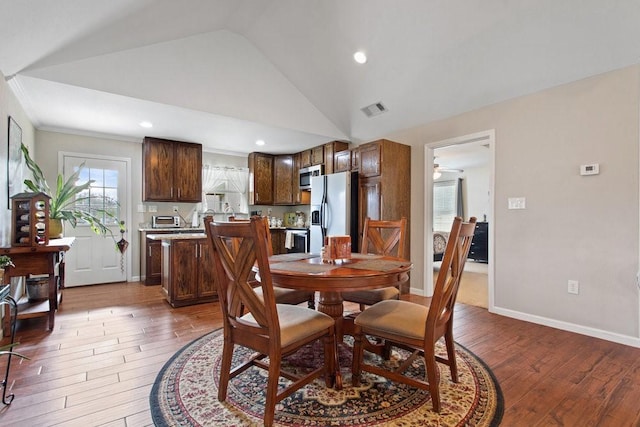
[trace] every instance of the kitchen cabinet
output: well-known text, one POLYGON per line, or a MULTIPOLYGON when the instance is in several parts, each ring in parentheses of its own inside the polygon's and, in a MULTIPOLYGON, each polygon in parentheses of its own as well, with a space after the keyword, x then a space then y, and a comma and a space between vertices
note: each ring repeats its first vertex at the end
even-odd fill
POLYGON ((194 202, 201 202, 202 194, 202 146, 198 144, 149 137, 145 137, 143 141, 143 201, 194 202))
MULTIPOLYGON (((411 147, 406 145, 386 140, 380 140, 360 145, 358 149, 360 156, 359 190, 359 217, 360 237, 362 236, 362 227, 367 216, 377 220, 395 220, 406 216, 409 228, 410 213, 410 203, 411 147)), ((406 239, 405 254, 410 260, 410 232, 406 239)))
POLYGON ((162 240, 162 274, 161 279, 162 289, 168 302, 175 307, 207 302, 217 299, 217 294, 213 272, 214 264, 212 252, 205 236, 201 238, 177 238, 162 240))
POLYGON ((293 177, 293 204, 298 205, 303 204, 302 196, 299 185, 300 184, 299 179, 299 170, 302 168, 301 163, 301 153, 297 153, 293 155, 293 169, 292 173, 293 177))
POLYGON ((300 168, 308 167, 311 166, 311 149, 308 149, 301 152, 300 153, 300 168))
POLYGON ((348 148, 349 144, 345 142, 337 141, 333 141, 325 144, 323 149, 324 153, 324 166, 325 174, 331 174, 335 172, 335 164, 334 157, 335 153, 342 151, 348 148))
POLYGON ((271 234, 271 238, 273 253, 275 255, 287 253, 285 246, 286 230, 284 229, 270 229, 271 234))
POLYGON ((292 205, 294 202, 294 176, 298 178, 298 171, 296 170, 294 175, 294 155, 279 155, 274 157, 274 205, 292 205))
POLYGON ((318 146, 311 149, 311 165, 319 165, 324 163, 324 146, 318 146))
POLYGON ((274 191, 273 187, 274 171, 274 158, 271 154, 257 153, 254 152, 249 154, 248 160, 249 170, 249 204, 254 205, 272 205, 274 202, 274 191))
POLYGON ((156 285, 161 283, 162 255, 161 257, 162 250, 161 241, 146 238, 146 268, 145 285, 156 285))
POLYGON ((334 164, 333 171, 334 173, 345 172, 351 171, 351 167, 352 163, 351 156, 352 153, 351 150, 342 150, 334 154, 334 164))

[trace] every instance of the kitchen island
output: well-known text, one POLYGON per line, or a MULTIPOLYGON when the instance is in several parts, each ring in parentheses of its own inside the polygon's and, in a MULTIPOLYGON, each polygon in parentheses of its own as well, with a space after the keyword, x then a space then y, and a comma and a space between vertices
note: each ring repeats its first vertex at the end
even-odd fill
POLYGON ((168 302, 174 307, 178 307, 217 300, 217 290, 214 280, 212 251, 207 240, 206 234, 202 232, 182 232, 184 233, 161 234, 147 234, 146 238, 151 241, 161 241, 161 280, 162 290, 168 302))

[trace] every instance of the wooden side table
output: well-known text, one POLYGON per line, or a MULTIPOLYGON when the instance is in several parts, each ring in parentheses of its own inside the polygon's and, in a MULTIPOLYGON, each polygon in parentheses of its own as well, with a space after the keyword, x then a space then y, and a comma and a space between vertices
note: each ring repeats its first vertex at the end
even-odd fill
MULTIPOLYGON (((46 246, 24 247, 12 247, 0 248, 0 253, 10 256, 15 266, 5 270, 5 278, 9 284, 12 277, 16 277, 43 274, 49 274, 49 296, 45 301, 29 302, 27 296, 21 295, 16 297, 18 308, 17 320, 36 317, 48 316, 48 322, 49 330, 54 330, 55 312, 62 300, 62 291, 64 287, 64 253, 70 249, 76 237, 68 237, 59 239, 51 239, 46 246), (56 265, 59 269, 56 275, 56 265)), ((4 336, 10 336, 10 320, 8 315, 3 318, 3 326, 4 336)))

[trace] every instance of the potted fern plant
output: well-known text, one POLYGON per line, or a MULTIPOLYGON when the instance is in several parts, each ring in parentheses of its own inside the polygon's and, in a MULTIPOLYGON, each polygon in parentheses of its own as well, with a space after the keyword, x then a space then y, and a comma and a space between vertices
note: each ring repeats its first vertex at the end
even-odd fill
MULTIPOLYGON (((50 238, 62 237, 62 223, 66 220, 74 229, 79 221, 85 221, 96 234, 106 236, 108 233, 117 244, 114 234, 103 222, 103 220, 88 210, 79 207, 78 202, 90 200, 89 189, 94 180, 89 180, 81 185, 76 185, 83 165, 65 180, 62 174, 58 174, 54 191, 49 186, 40 167, 31 157, 27 147, 22 143, 21 148, 27 167, 33 175, 33 179, 25 179, 24 184, 30 191, 43 193, 51 197, 50 204, 50 213, 49 234, 50 238)), ((113 213, 103 210, 96 211, 113 219, 117 223, 122 231, 125 222, 117 220, 113 213)))

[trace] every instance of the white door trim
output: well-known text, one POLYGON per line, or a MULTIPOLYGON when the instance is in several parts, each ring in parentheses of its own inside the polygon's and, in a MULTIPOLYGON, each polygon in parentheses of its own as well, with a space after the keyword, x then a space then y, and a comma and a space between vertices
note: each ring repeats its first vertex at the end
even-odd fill
MULTIPOLYGON (((129 183, 126 184, 124 191, 124 197, 127 202, 127 206, 125 214, 125 224, 127 232, 124 237, 129 241, 130 245, 128 249, 125 253, 125 259, 127 274, 127 281, 132 282, 132 256, 131 256, 133 249, 131 246, 133 229, 132 226, 132 196, 129 183)), ((131 158, 87 153, 63 151, 58 151, 58 173, 63 173, 64 157, 67 156, 90 158, 102 160, 117 161, 124 162, 125 164, 128 180, 131 180, 131 158)))
POLYGON ((491 313, 494 309, 495 296, 494 281, 495 251, 494 253, 495 231, 494 211, 495 205, 495 185, 494 181, 495 171, 495 129, 488 130, 462 136, 425 144, 425 169, 424 228, 424 276, 423 281, 425 285, 424 292, 426 296, 432 296, 434 287, 433 278, 433 211, 432 207, 433 199, 433 186, 434 150, 442 147, 461 144, 481 144, 489 146, 490 154, 489 211, 487 215, 487 220, 490 224, 489 231, 489 241, 488 288, 488 309, 491 313))

